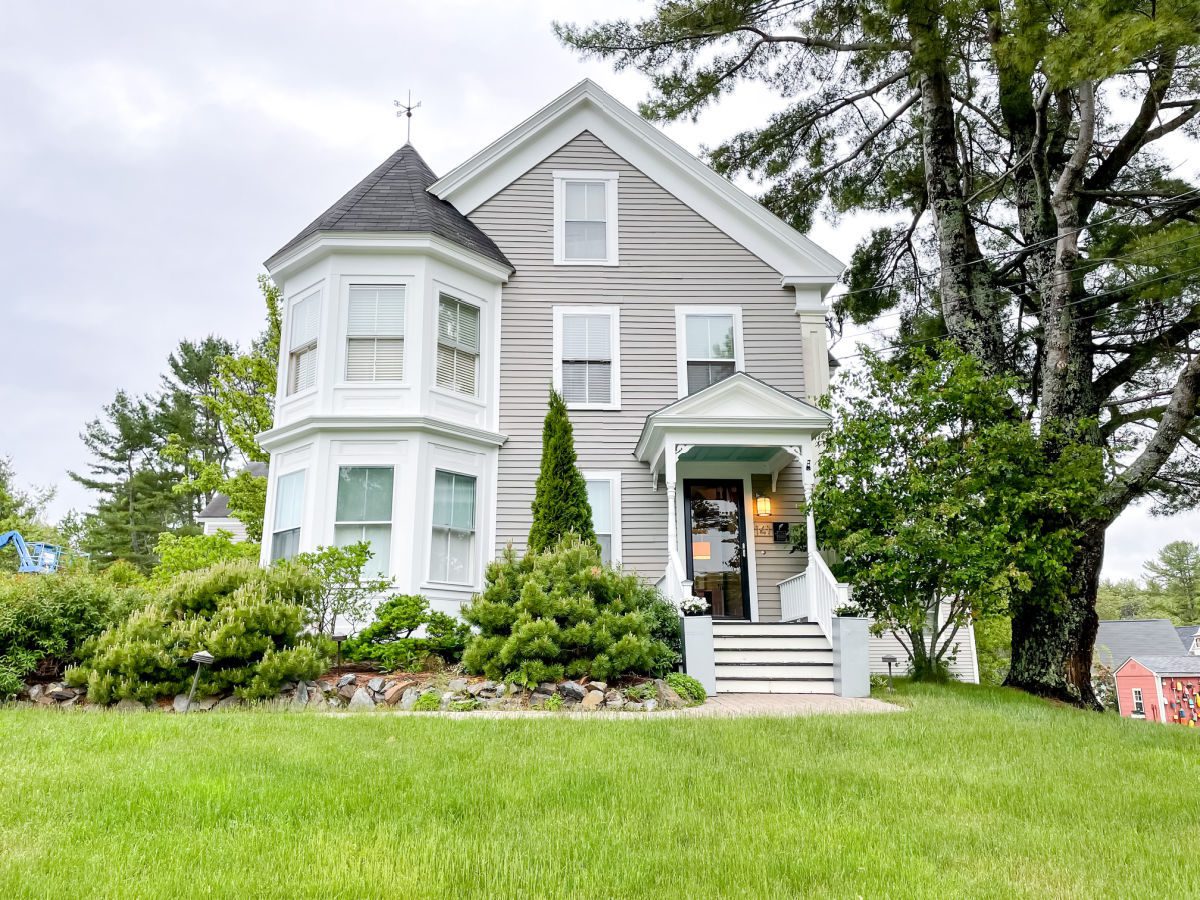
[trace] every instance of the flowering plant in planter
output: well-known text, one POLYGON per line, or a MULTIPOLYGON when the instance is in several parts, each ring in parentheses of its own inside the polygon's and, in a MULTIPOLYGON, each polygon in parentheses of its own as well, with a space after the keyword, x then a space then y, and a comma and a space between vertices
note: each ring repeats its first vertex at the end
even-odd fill
POLYGON ((684 616, 695 616, 704 615, 708 612, 709 606, 708 602, 700 597, 694 596, 690 596, 683 599, 679 605, 681 611, 684 616))

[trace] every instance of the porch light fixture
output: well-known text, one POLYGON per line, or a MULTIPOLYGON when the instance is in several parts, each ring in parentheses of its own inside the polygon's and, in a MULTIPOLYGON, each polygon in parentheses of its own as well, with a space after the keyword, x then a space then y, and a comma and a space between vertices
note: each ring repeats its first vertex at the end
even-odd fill
POLYGON ((711 560, 711 545, 705 541, 694 541, 692 544, 692 553, 693 559, 700 560, 711 560))
POLYGON ((772 509, 771 497, 759 494, 755 496, 755 505, 756 515, 760 517, 767 517, 771 515, 772 509))
POLYGON ((213 655, 207 651, 201 650, 191 656, 190 661, 196 664, 197 667, 189 693, 185 707, 185 712, 189 711, 197 688, 198 680, 201 670, 205 666, 210 666, 214 663, 215 659, 213 655))

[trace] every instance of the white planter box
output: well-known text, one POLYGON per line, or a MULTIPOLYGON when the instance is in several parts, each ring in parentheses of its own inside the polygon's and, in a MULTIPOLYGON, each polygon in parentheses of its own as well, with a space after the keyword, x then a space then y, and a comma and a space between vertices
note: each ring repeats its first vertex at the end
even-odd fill
POLYGON ((834 617, 831 622, 834 671, 834 692, 844 697, 865 697, 870 695, 869 662, 869 619, 862 617, 834 617))
POLYGON ((716 694, 715 660, 713 630, 713 621, 711 616, 684 616, 682 620, 684 664, 686 673, 700 682, 710 696, 716 694))

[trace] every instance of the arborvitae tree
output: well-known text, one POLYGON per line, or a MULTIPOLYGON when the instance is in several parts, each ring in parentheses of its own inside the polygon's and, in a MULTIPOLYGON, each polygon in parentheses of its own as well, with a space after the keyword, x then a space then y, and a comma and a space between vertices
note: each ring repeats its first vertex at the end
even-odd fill
POLYGON ((542 459, 532 508, 533 519, 528 542, 530 552, 539 553, 556 545, 563 536, 572 533, 589 542, 596 542, 585 480, 577 467, 572 428, 564 399, 553 389, 550 393, 549 408, 544 421, 542 459))

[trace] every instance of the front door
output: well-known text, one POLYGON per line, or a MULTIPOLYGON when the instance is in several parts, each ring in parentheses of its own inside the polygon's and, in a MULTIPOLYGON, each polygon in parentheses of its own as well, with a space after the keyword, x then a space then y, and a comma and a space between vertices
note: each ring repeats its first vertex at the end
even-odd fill
POLYGON ((688 575, 693 583, 692 593, 707 600, 714 618, 750 619, 750 601, 746 546, 743 481, 738 480, 684 480, 688 575))

